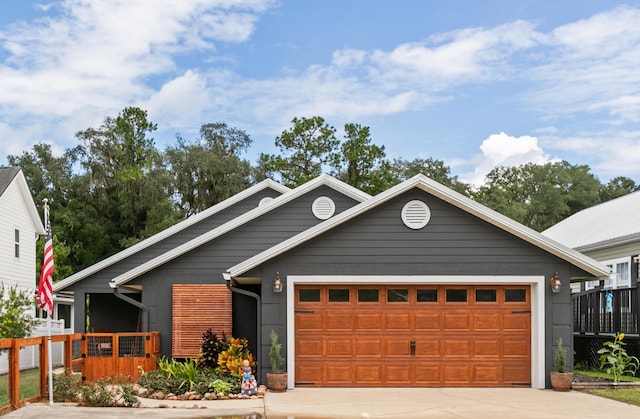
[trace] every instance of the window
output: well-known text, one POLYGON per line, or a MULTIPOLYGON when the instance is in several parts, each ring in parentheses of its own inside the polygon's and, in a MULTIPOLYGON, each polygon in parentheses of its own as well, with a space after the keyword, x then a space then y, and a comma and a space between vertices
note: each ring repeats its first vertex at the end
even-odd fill
POLYGON ((476 297, 476 302, 496 302, 496 290, 494 289, 478 289, 475 291, 476 297))
POLYGON ((358 289, 358 302, 378 302, 379 300, 379 290, 377 289, 358 289))
POLYGON ((328 301, 331 302, 349 302, 350 297, 349 290, 350 289, 329 289, 328 301))
POLYGON ((387 292, 387 301, 390 302, 408 302, 408 289, 388 289, 387 292))
POLYGON ((526 289, 506 289, 505 292, 505 302, 526 302, 526 293, 527 295, 526 289))
POLYGON ((19 259, 20 255, 20 233, 18 229, 14 229, 14 257, 19 259))
POLYGON ((437 302, 438 300, 438 290, 436 289, 418 289, 417 292, 417 302, 437 302))
POLYGON ((446 292, 446 302, 467 302, 467 290, 465 289, 447 289, 446 292))
POLYGON ((319 302, 320 300, 320 289, 300 289, 299 292, 299 301, 302 302, 319 302))
MULTIPOLYGON (((608 289, 625 288, 631 286, 630 276, 631 256, 621 258, 602 261, 600 262, 610 268, 611 272, 608 279, 605 279, 604 284, 604 288, 608 289)), ((590 281, 585 284, 585 289, 588 290, 599 286, 599 281, 590 281)))

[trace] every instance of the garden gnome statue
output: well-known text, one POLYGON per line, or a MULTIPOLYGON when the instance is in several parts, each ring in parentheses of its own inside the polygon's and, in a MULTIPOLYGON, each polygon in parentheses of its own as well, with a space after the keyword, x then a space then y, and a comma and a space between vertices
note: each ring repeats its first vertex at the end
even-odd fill
POLYGON ((242 368, 242 378, 241 387, 242 395, 246 395, 249 396, 257 394, 257 383, 251 369, 250 364, 248 360, 244 360, 242 368))

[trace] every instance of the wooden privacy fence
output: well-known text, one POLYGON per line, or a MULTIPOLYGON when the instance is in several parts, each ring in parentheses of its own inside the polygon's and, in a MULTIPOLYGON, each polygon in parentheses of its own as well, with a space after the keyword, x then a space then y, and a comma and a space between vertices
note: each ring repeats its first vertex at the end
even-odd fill
MULTIPOLYGON (((83 380, 93 381, 103 377, 124 376, 136 381, 139 377, 141 368, 145 371, 156 370, 156 358, 159 354, 160 344, 159 331, 148 333, 81 333, 51 336, 52 342, 64 342, 64 367, 66 371, 80 372, 83 380)), ((0 339, 0 350, 9 352, 9 370, 7 374, 0 377, 4 381, 0 383, 0 414, 19 407, 23 403, 47 397, 48 362, 47 336, 31 337, 30 338, 0 339), (26 396, 21 394, 20 348, 36 345, 39 356, 39 377, 38 390, 34 396, 26 396), (1 391, 4 387, 8 390, 5 396, 1 391)))

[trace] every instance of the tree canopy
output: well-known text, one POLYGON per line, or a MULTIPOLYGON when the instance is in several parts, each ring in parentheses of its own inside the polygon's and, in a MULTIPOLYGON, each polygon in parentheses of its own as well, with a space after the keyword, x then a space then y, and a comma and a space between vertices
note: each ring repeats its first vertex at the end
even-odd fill
MULTIPOLYGON (((603 186, 586 165, 573 165, 564 161, 540 165, 530 164, 514 167, 497 167, 487 175, 485 184, 476 190, 458 179, 441 159, 416 157, 412 160, 386 158, 385 146, 375 143, 369 127, 354 123, 344 124, 342 142, 337 137, 337 130, 320 116, 293 118, 291 125, 273 140, 280 154, 261 154, 254 165, 241 156, 253 145, 250 134, 221 122, 202 124, 198 138, 187 139, 177 136, 176 143, 161 151, 157 150, 152 135, 157 127, 142 108, 128 107, 115 117, 106 117, 100 126, 79 131, 76 135, 79 144, 56 158, 48 144, 37 144, 21 155, 8 157, 9 164, 22 167, 36 203, 47 197, 50 203, 57 281, 232 196, 264 178, 271 178, 293 188, 323 173, 328 173, 350 185, 374 195, 420 173, 538 231, 543 230, 580 210, 640 189, 631 178, 617 177, 603 186)), ((42 253, 42 239, 38 244, 38 254, 42 253)))

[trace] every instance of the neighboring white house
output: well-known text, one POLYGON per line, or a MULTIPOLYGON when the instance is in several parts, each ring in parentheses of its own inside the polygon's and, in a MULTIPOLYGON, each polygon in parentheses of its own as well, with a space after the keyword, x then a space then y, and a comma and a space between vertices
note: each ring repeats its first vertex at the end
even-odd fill
MULTIPOLYGON (((638 277, 638 268, 640 249, 640 190, 580 211, 546 230, 542 234, 590 257, 608 266, 611 270, 611 275, 609 279, 605 280, 604 289, 611 289, 637 287, 638 277)), ((598 280, 585 283, 585 289, 593 288, 598 285, 598 280)))
POLYGON ((44 228, 21 167, 0 167, 0 282, 5 286, 5 291, 9 288, 14 286, 32 293, 36 292, 36 242, 39 237, 44 234, 44 228))

